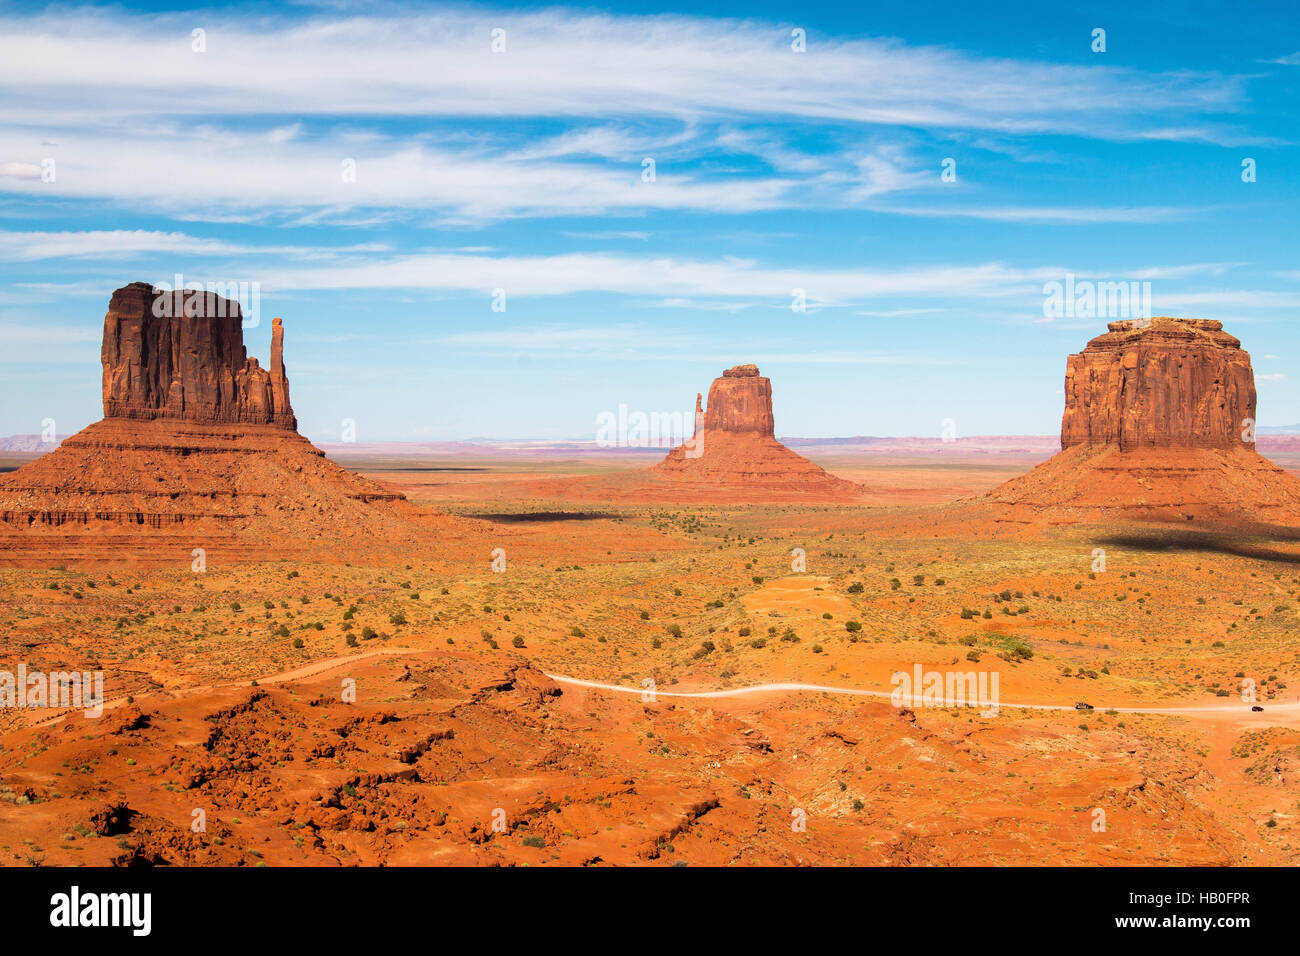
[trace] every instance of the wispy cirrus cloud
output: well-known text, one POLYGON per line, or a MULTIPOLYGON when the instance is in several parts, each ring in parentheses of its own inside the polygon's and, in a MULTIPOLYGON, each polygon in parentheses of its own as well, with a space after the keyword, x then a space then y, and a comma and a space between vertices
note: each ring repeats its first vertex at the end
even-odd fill
POLYGON ((1141 267, 1119 270, 1043 265, 1019 268, 996 262, 897 269, 845 269, 776 267, 758 260, 741 258, 698 259, 594 253, 537 256, 430 253, 421 255, 375 257, 365 263, 267 270, 264 285, 273 290, 322 289, 418 289, 457 293, 505 290, 509 296, 548 296, 601 293, 655 298, 668 307, 735 311, 744 304, 766 304, 789 308, 795 290, 802 290, 810 306, 848 304, 888 298, 932 298, 950 300, 1032 295, 1041 297, 1043 283, 1060 280, 1069 272, 1081 279, 1135 278, 1185 280, 1200 274, 1215 275, 1219 264, 1141 267))
POLYGON ((184 220, 368 227, 424 217, 436 224, 473 226, 506 218, 696 212, 737 215, 795 208, 868 208, 902 215, 1063 224, 1172 221, 1195 213, 1166 206, 1070 207, 888 202, 898 194, 922 194, 937 187, 936 156, 914 156, 886 131, 925 130, 1033 155, 1016 139, 1046 132, 1116 142, 1151 140, 1230 142, 1245 137, 1234 125, 1245 105, 1245 78, 1210 72, 1165 72, 1011 59, 887 38, 811 36, 803 54, 792 51, 788 26, 736 19, 449 7, 416 13, 390 8, 363 17, 338 11, 231 17, 209 12, 156 14, 85 8, 30 17, 0 17, 0 190, 31 199, 103 200, 184 220), (823 125, 831 141, 814 147, 790 131, 823 125), (58 162, 53 182, 40 175, 46 158, 58 162), (658 164, 653 183, 642 177, 646 157, 658 164), (502 52, 493 52, 493 30, 504 30, 502 52))
MULTIPOLYGON (((678 117, 780 115, 843 122, 1011 131, 1052 131, 1110 138, 1150 135, 1150 117, 1204 116, 1240 108, 1243 80, 1207 72, 1158 74, 1116 67, 1080 66, 985 56, 939 46, 913 46, 890 38, 810 36, 805 54, 792 51, 789 26, 683 15, 623 16, 562 10, 450 9, 418 14, 318 15, 305 20, 206 13, 153 15, 84 9, 0 20, 0 90, 10 91, 1 114, 10 121, 48 120, 52 112, 95 122, 106 116, 181 114, 198 117, 238 113, 345 116, 358 113, 400 116, 617 116, 629 113, 678 117), (205 53, 192 52, 194 29, 204 29, 205 53), (502 52, 493 52, 492 30, 504 30, 502 52)), ((1169 134, 1202 136, 1205 123, 1195 123, 1169 134)))
POLYGON ((148 230, 94 230, 88 231, 38 232, 0 232, 0 261, 18 262, 62 258, 88 258, 107 259, 131 257, 148 254, 223 256, 274 255, 295 258, 322 258, 344 254, 387 251, 391 247, 384 243, 364 243, 334 248, 285 245, 250 245, 221 240, 194 237, 185 233, 148 230))

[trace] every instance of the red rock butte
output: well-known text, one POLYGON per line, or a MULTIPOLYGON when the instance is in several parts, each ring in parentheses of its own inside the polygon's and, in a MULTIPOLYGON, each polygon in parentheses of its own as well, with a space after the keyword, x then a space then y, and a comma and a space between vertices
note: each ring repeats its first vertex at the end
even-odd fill
POLYGON ((404 496, 354 474, 330 460, 297 431, 283 357, 284 329, 280 318, 273 319, 270 369, 245 353, 240 303, 204 292, 158 292, 146 283, 133 283, 114 292, 104 322, 101 352, 104 418, 65 440, 58 448, 0 479, 0 558, 25 562, 36 555, 97 559, 123 557, 176 559, 172 549, 219 545, 238 556, 279 556, 322 548, 336 554, 342 541, 366 551, 368 545, 411 544, 428 538, 431 523, 455 524, 454 519, 420 514, 404 496))
POLYGON ((1241 348, 1239 340, 1223 331, 1220 321, 1159 317, 1150 319, 1110 322, 1106 333, 1091 340, 1083 352, 1068 357, 1065 385, 1066 402, 1061 431, 1061 447, 1116 444, 1122 450, 1146 447, 1240 448, 1243 442, 1253 445, 1256 394, 1249 354, 1241 348))
POLYGON ((229 424, 272 424, 295 431, 297 423, 289 400, 288 381, 283 360, 283 326, 280 318, 273 319, 270 371, 261 368, 256 358, 247 356, 242 334, 242 313, 238 302, 200 291, 159 292, 146 283, 133 283, 114 292, 104 324, 101 358, 103 369, 103 408, 105 418, 160 419, 229 424))
POLYGON ((651 471, 657 476, 674 482, 722 492, 738 500, 797 500, 805 498, 857 498, 865 492, 861 485, 837 477, 775 440, 771 380, 759 374, 757 366, 748 364, 727 369, 709 388, 707 410, 702 410, 698 394, 696 402, 696 428, 692 440, 674 449, 651 471))
POLYGON ((1134 519, 1238 526, 1300 523, 1300 481, 1254 451, 1256 393, 1249 353, 1214 320, 1158 317, 1109 323, 1108 332, 1091 340, 1083 351, 1068 358, 1060 454, 991 492, 979 502, 999 524, 1029 526, 1134 519))

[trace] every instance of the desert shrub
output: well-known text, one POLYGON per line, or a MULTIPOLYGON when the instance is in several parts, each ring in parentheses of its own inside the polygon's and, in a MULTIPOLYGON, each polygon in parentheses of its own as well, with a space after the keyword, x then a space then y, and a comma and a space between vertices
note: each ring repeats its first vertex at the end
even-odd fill
POLYGON ((577 626, 573 626, 570 631, 570 636, 577 637, 586 637, 585 632, 581 628, 577 626))
POLYGON ((861 623, 855 620, 848 620, 845 624, 846 631, 853 633, 861 632, 861 623))
POLYGON ((680 626, 676 624, 669 624, 666 629, 667 633, 674 637, 679 638, 682 636, 682 631, 680 626))
POLYGON ((401 626, 407 624, 407 619, 401 610, 390 615, 389 618, 390 623, 396 626, 401 626))
POLYGON ((523 636, 515 636, 512 640, 512 645, 513 647, 521 649, 525 647, 525 642, 523 636))
POLYGON ((862 593, 864 589, 863 583, 855 582, 848 586, 847 593, 862 593))
POLYGON ((1004 644, 1005 650, 1004 657, 1008 660, 1026 660, 1033 657, 1033 650, 1027 644, 1014 638, 1007 638, 1004 644))
POLYGON ((299 637, 293 638, 292 646, 296 649, 300 649, 304 647, 304 641, 299 637))

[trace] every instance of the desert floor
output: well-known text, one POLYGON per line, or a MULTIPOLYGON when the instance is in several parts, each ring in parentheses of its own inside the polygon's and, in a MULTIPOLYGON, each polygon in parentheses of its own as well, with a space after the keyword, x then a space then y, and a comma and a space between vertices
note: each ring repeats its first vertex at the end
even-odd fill
POLYGON ((481 534, 380 563, 225 560, 217 549, 196 574, 187 548, 153 563, 116 563, 102 553, 48 567, 0 567, 0 643, 6 668, 103 670, 109 705, 100 719, 33 709, 0 710, 0 861, 10 865, 147 864, 321 865, 422 864, 1295 864, 1300 862, 1300 544, 1150 527, 1060 528, 1037 540, 964 540, 908 534, 910 517, 992 488, 1038 459, 994 456, 974 460, 818 458, 820 465, 874 489, 878 505, 697 505, 621 500, 616 469, 580 461, 346 461, 428 508, 481 519, 481 534), (924 669, 998 674, 1001 705, 995 717, 961 706, 893 706, 886 698, 794 689, 715 697, 669 696, 787 682, 888 693, 893 672, 924 669), (1242 681, 1254 680, 1260 712, 1241 700, 1242 681), (616 685, 639 693, 605 691, 558 678, 616 685))

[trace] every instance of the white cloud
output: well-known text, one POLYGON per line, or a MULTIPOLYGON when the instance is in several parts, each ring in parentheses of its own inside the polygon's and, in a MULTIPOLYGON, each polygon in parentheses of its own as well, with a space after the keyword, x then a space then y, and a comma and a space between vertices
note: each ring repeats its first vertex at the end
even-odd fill
POLYGON ((23 324, 3 322, 0 326, 0 345, 9 348, 32 345, 49 346, 59 346, 101 341, 101 330, 96 327, 74 327, 54 326, 46 324, 23 324))
MULTIPOLYGON (((103 198, 164 211, 180 218, 248 218, 313 209, 336 217, 357 209, 426 210, 465 220, 518 216, 613 212, 638 215, 653 209, 683 210, 702 209, 733 213, 772 209, 807 201, 807 195, 791 196, 798 180, 773 177, 720 177, 708 180, 665 164, 658 166, 656 182, 643 182, 641 160, 620 164, 515 158, 485 150, 453 151, 406 140, 343 136, 333 140, 280 139, 273 134, 244 133, 208 128, 200 130, 138 129, 133 136, 68 132, 57 154, 58 181, 0 180, 0 188, 32 197, 103 198), (344 181, 343 161, 355 163, 355 181, 344 181)), ((0 127, 0 154, 30 151, 30 134, 0 127)))
POLYGON ((928 208, 875 206, 876 211, 905 215, 941 218, 971 218, 983 220, 1005 222, 1069 224, 1110 223, 1152 223, 1182 220, 1194 216, 1199 210, 1189 208, 1160 206, 1110 207, 1104 206, 1070 207, 1004 206, 992 207, 957 207, 937 206, 928 208))
POLYGON ((154 253, 219 256, 277 255, 306 258, 324 258, 336 255, 387 251, 389 246, 382 243, 368 243, 334 248, 279 245, 275 246, 252 246, 219 240, 198 238, 184 233, 140 230, 100 230, 94 231, 40 232, 0 232, 0 261, 29 261, 60 258, 109 258, 132 257, 154 253))
MULTIPOLYGON (((265 268, 263 286, 272 291, 310 289, 414 289, 482 293, 487 298, 495 288, 504 288, 509 296, 546 296, 593 292, 643 296, 680 305, 702 305, 697 300, 718 299, 728 304, 760 302, 789 309, 794 289, 803 289, 810 307, 867 301, 886 297, 959 299, 972 297, 1041 296, 1044 282, 1061 280, 1070 271, 1078 278, 1101 279, 1134 272, 1043 266, 1016 268, 997 263, 879 270, 772 267, 755 260, 729 257, 711 260, 579 252, 552 256, 495 256, 437 253, 379 258, 356 264, 337 263, 326 266, 265 268)), ((1141 275, 1188 277, 1194 267, 1145 267, 1141 275)), ((1216 265, 1199 267, 1208 272, 1216 265)))
MULTIPOLYGON (((218 14, 129 14, 86 9, 0 19, 0 100, 7 118, 53 125, 60 115, 84 122, 176 112, 195 117, 254 111, 269 115, 514 116, 782 116, 932 128, 1067 132, 1104 139, 1149 136, 1153 117, 1232 111, 1240 106, 1242 80, 1208 73, 1155 74, 1114 67, 1002 59, 878 38, 813 38, 806 54, 791 52, 788 25, 670 15, 639 18, 568 11, 456 10, 417 15, 320 15, 304 22, 218 14), (191 31, 200 19, 206 31, 207 53, 191 52, 191 31), (490 51, 493 28, 506 30, 506 53, 490 51)), ((1203 137, 1207 130, 1199 123, 1163 135, 1203 137)))
POLYGON ((0 177, 31 180, 40 179, 42 170, 40 165, 30 163, 12 162, 1 162, 0 167, 0 177))
POLYGON ((1197 309, 1208 309, 1222 311, 1227 309, 1258 310, 1284 310, 1300 308, 1300 293, 1242 289, 1193 292, 1163 292, 1157 288, 1153 288, 1153 308, 1162 314, 1167 310, 1174 310, 1172 314, 1194 315, 1197 309))

